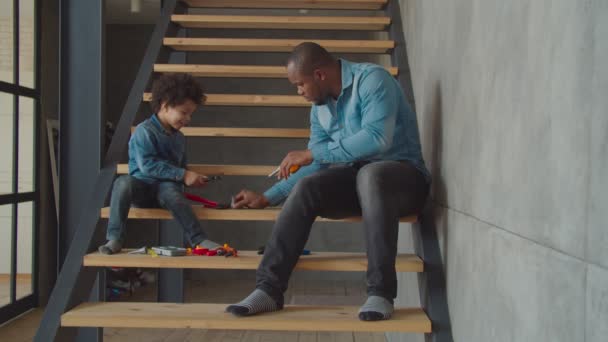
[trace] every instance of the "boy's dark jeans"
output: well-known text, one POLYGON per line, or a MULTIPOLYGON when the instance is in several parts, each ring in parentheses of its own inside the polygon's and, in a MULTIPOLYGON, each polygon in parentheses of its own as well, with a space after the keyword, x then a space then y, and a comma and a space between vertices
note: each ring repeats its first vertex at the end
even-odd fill
POLYGON ((395 267, 398 234, 399 218, 405 216, 419 213, 423 208, 429 189, 429 185, 422 173, 407 162, 381 161, 372 163, 330 168, 301 179, 296 185, 287 199, 275 224, 270 238, 267 243, 262 261, 257 270, 257 287, 270 295, 279 303, 283 304, 283 294, 286 290, 289 278, 308 239, 311 227, 317 216, 332 218, 342 218, 362 215, 368 262, 367 277, 367 294, 381 296, 391 301, 397 296, 397 283, 395 267))
POLYGON ((170 211, 174 217, 182 227, 191 245, 195 246, 208 237, 202 230, 199 222, 186 198, 184 197, 182 184, 175 182, 168 181, 151 184, 142 181, 129 175, 123 175, 116 179, 114 183, 111 197, 110 210, 110 214, 106 236, 108 240, 124 240, 126 221, 131 204, 138 207, 161 207, 170 211))

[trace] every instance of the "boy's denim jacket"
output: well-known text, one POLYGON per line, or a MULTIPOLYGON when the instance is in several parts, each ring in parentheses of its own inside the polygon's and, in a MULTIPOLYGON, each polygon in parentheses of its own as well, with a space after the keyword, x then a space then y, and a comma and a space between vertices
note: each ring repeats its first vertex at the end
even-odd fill
POLYGON ((186 165, 185 136, 179 131, 174 130, 170 132, 164 129, 155 113, 148 119, 138 125, 135 130, 129 141, 128 149, 129 157, 129 174, 134 177, 149 184, 154 184, 164 181, 172 181, 179 182, 183 181, 186 165))

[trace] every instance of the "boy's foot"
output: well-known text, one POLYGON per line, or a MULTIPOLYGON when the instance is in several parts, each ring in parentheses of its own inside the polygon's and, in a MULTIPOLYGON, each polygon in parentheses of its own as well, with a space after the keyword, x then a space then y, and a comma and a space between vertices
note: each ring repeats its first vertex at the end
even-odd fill
POLYGON ((100 253, 110 255, 110 254, 114 254, 120 252, 122 248, 122 242, 119 240, 109 240, 106 244, 99 247, 98 249, 100 253))
POLYGON ((197 244, 197 245, 203 248, 206 248, 210 250, 214 250, 219 248, 222 247, 221 245, 213 241, 209 240, 204 240, 197 244))
POLYGON ((250 295, 240 302, 229 306, 225 310, 237 316, 245 316, 252 315, 265 312, 269 312, 281 310, 283 308, 282 305, 278 305, 270 296, 260 289, 255 289, 250 295))
POLYGON ((359 319, 365 321, 372 321, 385 320, 390 319, 394 309, 393 304, 385 298, 378 296, 369 296, 364 305, 360 308, 359 313, 359 319))

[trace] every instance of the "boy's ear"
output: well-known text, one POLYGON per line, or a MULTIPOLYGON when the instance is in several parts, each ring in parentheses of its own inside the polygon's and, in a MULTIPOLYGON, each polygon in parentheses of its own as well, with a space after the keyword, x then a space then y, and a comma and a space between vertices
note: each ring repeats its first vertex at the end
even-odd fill
POLYGON ((160 105, 159 111, 164 111, 168 109, 167 102, 165 101, 163 102, 161 102, 160 105))

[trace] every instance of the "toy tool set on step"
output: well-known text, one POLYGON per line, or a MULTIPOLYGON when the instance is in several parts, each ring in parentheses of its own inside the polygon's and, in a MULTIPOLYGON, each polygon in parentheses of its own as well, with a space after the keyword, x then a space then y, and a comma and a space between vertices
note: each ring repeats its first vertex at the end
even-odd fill
POLYGON ((190 200, 193 201, 200 203, 206 208, 221 209, 226 209, 230 208, 230 204, 221 203, 209 200, 200 196, 188 193, 184 193, 185 197, 190 200))
POLYGON ((201 256, 226 256, 224 257, 238 256, 238 250, 226 243, 223 246, 216 249, 210 249, 197 246, 194 248, 184 248, 171 246, 145 247, 129 252, 128 254, 147 254, 154 257, 163 256, 171 257, 186 256, 192 256, 196 255, 201 256))
POLYGON ((198 246, 192 249, 188 248, 187 251, 188 255, 212 256, 223 256, 227 257, 234 256, 238 256, 238 251, 232 247, 225 243, 222 247, 215 249, 209 249, 198 246))

